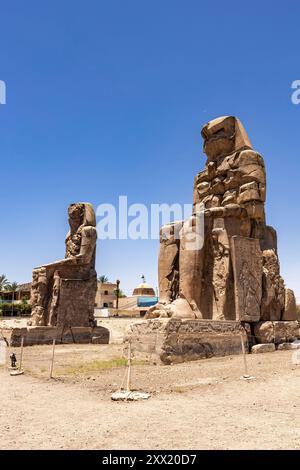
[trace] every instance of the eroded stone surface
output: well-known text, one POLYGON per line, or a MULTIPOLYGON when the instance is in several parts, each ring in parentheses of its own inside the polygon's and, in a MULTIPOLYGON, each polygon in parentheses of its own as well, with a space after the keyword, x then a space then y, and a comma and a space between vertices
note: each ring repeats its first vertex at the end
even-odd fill
POLYGON ((170 224, 163 226, 160 232, 160 248, 158 270, 158 274, 160 289, 160 301, 167 303, 171 302, 177 298, 179 279, 179 232, 182 227, 182 222, 170 224))
POLYGON ((300 338, 299 322, 295 321, 268 321, 264 322, 259 322, 254 326, 254 330, 256 338, 259 343, 273 343, 278 344, 282 343, 291 342, 295 340, 300 338))
POLYGON ((258 239, 254 239, 237 236, 233 236, 231 240, 232 246, 232 254, 234 275, 235 291, 235 302, 236 314, 239 320, 243 321, 252 322, 259 321, 260 317, 260 313, 262 292, 262 262, 261 251, 258 239))
POLYGON ((32 346, 42 344, 51 344, 55 338, 57 344, 79 343, 80 344, 88 343, 101 344, 109 344, 109 329, 99 326, 93 328, 91 327, 73 327, 69 328, 45 326, 32 326, 34 327, 20 328, 6 328, 1 331, 8 344, 16 347, 20 346, 22 337, 24 338, 24 346, 32 346))
POLYGON ((263 278, 262 280, 263 294, 261 306, 261 320, 269 320, 280 321, 283 315, 285 306, 285 291, 284 282, 280 274, 279 260, 275 249, 263 250, 263 278))
POLYGON ((271 343, 267 344, 260 344, 252 346, 251 351, 251 352, 255 354, 262 353, 266 353, 275 351, 275 345, 271 343))
POLYGON ((294 293, 291 289, 286 289, 285 292, 285 306, 282 318, 282 320, 289 321, 295 321, 297 320, 297 316, 296 301, 294 293))
POLYGON ((267 344, 257 344, 254 346, 252 346, 251 350, 252 354, 259 354, 267 352, 271 352, 275 351, 275 344, 269 343, 267 344))
POLYGON ((222 356, 232 354, 240 354, 242 350, 241 342, 243 338, 246 352, 248 349, 247 333, 239 322, 231 321, 182 320, 180 319, 160 319, 146 320, 132 324, 129 328, 125 340, 125 357, 127 352, 126 348, 129 340, 131 343, 131 349, 133 357, 145 359, 156 362, 157 361, 167 364, 195 360, 215 356, 222 356))
POLYGON ((294 342, 292 343, 283 343, 279 344, 277 349, 280 350, 293 350, 300 349, 300 342, 298 343, 294 342))

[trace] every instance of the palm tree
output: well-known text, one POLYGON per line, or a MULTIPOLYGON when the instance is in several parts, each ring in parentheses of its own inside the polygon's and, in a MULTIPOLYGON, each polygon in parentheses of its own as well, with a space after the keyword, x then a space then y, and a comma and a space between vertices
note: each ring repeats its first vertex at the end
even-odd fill
POLYGON ((13 312, 15 296, 15 292, 17 291, 19 286, 17 282, 11 282, 13 283, 8 283, 5 288, 5 290, 11 292, 12 294, 12 315, 13 317, 13 312))
POLYGON ((4 275, 0 275, 0 298, 2 301, 2 293, 6 288, 8 284, 8 281, 5 275, 3 274, 4 275))
POLYGON ((108 281, 108 277, 106 275, 102 275, 98 277, 98 281, 102 283, 107 283, 108 281))
POLYGON ((125 293, 120 289, 119 290, 115 290, 114 292, 117 297, 120 298, 125 298, 127 297, 125 293))

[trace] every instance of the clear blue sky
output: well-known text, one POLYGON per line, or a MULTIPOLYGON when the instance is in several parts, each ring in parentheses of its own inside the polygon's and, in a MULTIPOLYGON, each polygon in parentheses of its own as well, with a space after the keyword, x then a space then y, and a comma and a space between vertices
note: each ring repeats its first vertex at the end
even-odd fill
MULTIPOLYGON (((0 56, 0 79, 7 83, 7 104, 0 106, 1 178, 0 189, 2 208, 0 239, 0 271, 12 281, 24 282, 30 280, 33 266, 64 257, 64 238, 68 227, 66 213, 68 203, 76 201, 90 201, 96 206, 101 202, 115 203, 119 195, 128 195, 129 203, 192 202, 193 177, 204 165, 200 128, 207 121, 219 115, 230 114, 240 117, 254 146, 264 157, 268 171, 267 208, 268 223, 277 229, 282 272, 288 286, 295 290, 300 301, 299 269, 300 107, 291 103, 291 82, 300 78, 299 43, 300 4, 296 1, 275 2, 254 0, 250 2, 232 1, 201 2, 197 0, 53 0, 49 2, 16 0, 1 3, 0 56)), ((103 241, 98 243, 97 268, 99 274, 107 274, 112 281, 119 276, 124 291, 129 292, 142 274, 156 287, 158 241, 103 241)))

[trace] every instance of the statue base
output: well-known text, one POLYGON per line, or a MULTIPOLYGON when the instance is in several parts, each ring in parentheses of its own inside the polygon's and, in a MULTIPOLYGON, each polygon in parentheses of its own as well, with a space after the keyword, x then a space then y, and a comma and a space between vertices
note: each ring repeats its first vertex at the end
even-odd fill
POLYGON ((251 334, 251 328, 249 323, 242 323, 238 321, 224 321, 192 319, 159 318, 140 321, 130 325, 124 340, 124 356, 127 356, 128 343, 130 342, 133 357, 151 362, 167 364, 197 360, 214 356, 221 356, 242 354, 242 340, 244 345, 245 352, 249 353, 249 348, 255 344, 274 343, 277 350, 281 343, 291 343, 300 338, 299 322, 295 321, 283 321, 273 322, 269 321, 252 323, 255 337, 251 334))
POLYGON ((300 338, 300 330, 298 321, 262 321, 255 324, 254 328, 254 332, 257 343, 261 344, 265 344, 272 343, 278 345, 284 343, 291 343, 296 340, 300 338))
POLYGON ((132 354, 134 358, 146 360, 152 362, 160 362, 164 364, 178 363, 216 356, 234 355, 242 353, 242 340, 247 353, 248 351, 248 340, 246 331, 240 322, 234 321, 220 321, 181 319, 160 318, 158 319, 146 320, 129 325, 128 331, 124 341, 124 355, 127 355, 128 342, 130 341, 132 354))
POLYGON ((57 344, 69 344, 73 343, 84 344, 90 343, 97 344, 109 344, 109 330, 103 327, 99 326, 93 328, 89 327, 68 327, 34 326, 28 326, 23 328, 4 328, 2 331, 2 335, 9 345, 13 347, 18 347, 21 345, 22 337, 24 338, 24 346, 43 345, 52 344, 54 339, 56 339, 57 344))

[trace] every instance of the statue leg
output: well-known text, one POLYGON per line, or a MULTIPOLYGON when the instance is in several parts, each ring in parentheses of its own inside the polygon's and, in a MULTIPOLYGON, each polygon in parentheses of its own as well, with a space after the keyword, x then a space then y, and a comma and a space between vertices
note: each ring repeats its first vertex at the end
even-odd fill
POLYGON ((234 302, 231 303, 232 315, 230 315, 230 305, 228 301, 231 293, 232 300, 234 301, 233 292, 233 283, 231 269, 230 254, 229 239, 224 224, 224 219, 215 219, 211 237, 213 260, 212 287, 213 287, 212 294, 213 295, 212 302, 212 318, 216 320, 235 319, 234 302))
POLYGON ((179 271, 179 245, 180 247, 179 233, 182 226, 182 222, 175 223, 163 226, 160 232, 160 248, 158 264, 159 294, 159 301, 163 304, 167 304, 173 301, 178 297, 179 291, 178 283, 179 271))
POLYGON ((32 312, 30 321, 28 323, 29 326, 46 326, 48 321, 47 311, 48 295, 48 282, 46 270, 44 268, 40 268, 33 271, 33 276, 31 292, 31 300, 32 312))
POLYGON ((180 251, 179 258, 179 285, 180 297, 185 299, 189 304, 197 319, 203 317, 200 306, 201 302, 202 281, 204 261, 204 238, 202 232, 202 228, 198 226, 198 221, 197 216, 194 215, 184 223, 181 233, 180 251))
POLYGON ((55 271, 53 279, 53 283, 49 313, 49 323, 48 321, 49 326, 56 326, 57 322, 57 310, 59 301, 60 283, 60 277, 58 271, 55 271))

